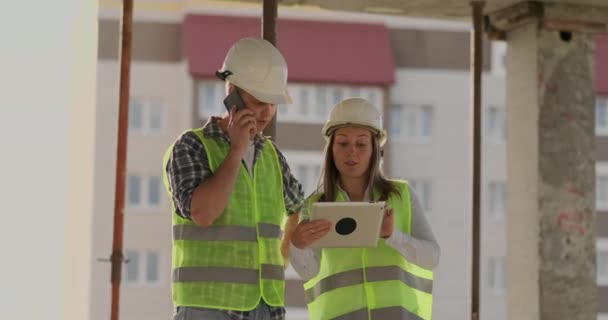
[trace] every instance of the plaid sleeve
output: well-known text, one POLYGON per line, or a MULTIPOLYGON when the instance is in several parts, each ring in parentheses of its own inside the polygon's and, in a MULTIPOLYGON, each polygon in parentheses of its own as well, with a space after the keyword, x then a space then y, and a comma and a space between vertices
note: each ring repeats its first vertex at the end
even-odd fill
POLYGON ((290 168, 285 158, 278 148, 275 145, 283 175, 283 182, 284 196, 285 206, 289 215, 299 212, 302 207, 304 199, 304 193, 303 188, 299 181, 295 178, 291 172, 290 168))
POLYGON ((198 137, 192 132, 187 132, 178 138, 174 145, 171 155, 166 167, 169 184, 172 195, 172 200, 175 206, 177 213, 186 219, 190 219, 190 207, 193 191, 206 179, 212 176, 207 156, 202 143, 198 137))

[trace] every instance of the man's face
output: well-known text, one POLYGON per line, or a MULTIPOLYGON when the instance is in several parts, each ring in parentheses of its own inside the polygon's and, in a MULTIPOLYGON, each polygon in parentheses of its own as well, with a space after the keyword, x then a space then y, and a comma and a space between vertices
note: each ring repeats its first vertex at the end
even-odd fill
POLYGON ((276 111, 276 105, 269 103, 260 101, 252 95, 242 90, 239 91, 239 92, 243 101, 248 108, 253 111, 256 122, 256 131, 261 133, 264 129, 270 122, 274 116, 276 111))

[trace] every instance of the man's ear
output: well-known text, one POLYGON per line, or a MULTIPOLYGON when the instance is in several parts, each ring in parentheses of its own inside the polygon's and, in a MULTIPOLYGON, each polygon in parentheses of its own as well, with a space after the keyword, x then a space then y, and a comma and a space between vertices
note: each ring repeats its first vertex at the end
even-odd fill
POLYGON ((225 83, 227 84, 227 94, 229 94, 236 89, 236 86, 233 84, 229 82, 225 83))

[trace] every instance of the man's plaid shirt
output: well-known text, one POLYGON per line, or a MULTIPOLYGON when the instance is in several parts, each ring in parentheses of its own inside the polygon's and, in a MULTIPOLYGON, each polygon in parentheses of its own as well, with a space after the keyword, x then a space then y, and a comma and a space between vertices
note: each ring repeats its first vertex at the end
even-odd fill
MULTIPOLYGON (((196 134, 190 131, 183 134, 175 141, 172 153, 166 167, 169 185, 173 196, 173 200, 177 213, 186 219, 190 219, 190 206, 194 189, 213 175, 209 163, 206 152, 202 143, 196 134)), ((301 184, 293 176, 285 158, 275 145, 283 175, 283 190, 286 210, 289 215, 298 212, 302 206, 304 194, 301 184)), ((207 137, 219 139, 230 145, 229 137, 220 127, 218 123, 219 118, 212 117, 203 127, 203 134, 207 137)), ((254 165, 265 142, 273 143, 261 134, 256 134, 254 141, 254 165)), ((233 320, 250 320, 249 312, 224 310, 233 320)), ((283 307, 270 307, 270 312, 274 320, 283 320, 285 311, 283 307)))

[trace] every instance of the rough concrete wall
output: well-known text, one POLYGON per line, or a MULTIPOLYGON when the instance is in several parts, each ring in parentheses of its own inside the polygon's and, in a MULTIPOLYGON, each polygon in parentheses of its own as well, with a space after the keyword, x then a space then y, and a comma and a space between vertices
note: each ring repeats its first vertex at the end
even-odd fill
POLYGON ((539 171, 540 255, 540 269, 541 319, 595 319, 597 310, 595 266, 595 227, 594 223, 595 181, 594 85, 593 37, 585 34, 569 34, 552 31, 540 31, 538 37, 538 102, 540 107, 539 124, 539 171))
POLYGON ((537 24, 528 24, 509 33, 507 84, 509 203, 508 232, 508 319, 538 319, 549 320, 596 319, 595 240, 594 199, 595 191, 594 162, 595 156, 593 70, 593 41, 591 36, 575 34, 567 41, 568 35, 553 31, 538 30, 537 24))

